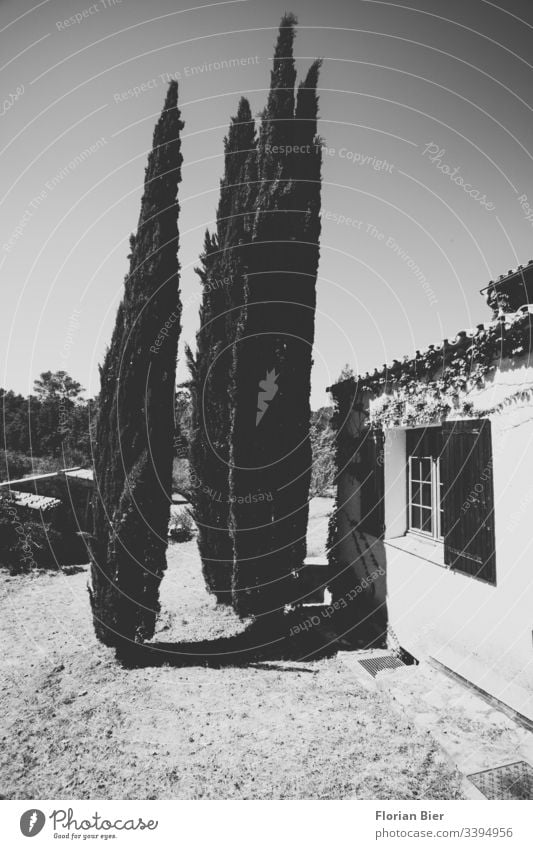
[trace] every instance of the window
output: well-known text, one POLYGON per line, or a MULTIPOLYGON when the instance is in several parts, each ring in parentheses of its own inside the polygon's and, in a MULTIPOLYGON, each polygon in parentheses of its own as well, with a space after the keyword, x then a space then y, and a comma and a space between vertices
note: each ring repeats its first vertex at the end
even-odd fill
POLYGON ((442 484, 441 480, 440 457, 442 449, 442 433, 440 428, 426 428, 407 431, 408 479, 408 530, 439 540, 443 540, 442 484))
MULTIPOLYGON (((407 492, 403 489, 403 502, 407 501, 406 520, 400 532, 407 527, 410 538, 406 542, 416 543, 415 536, 443 543, 443 562, 452 570, 496 585, 495 536, 491 422, 487 419, 444 422, 442 427, 430 427, 406 430, 406 456, 401 455, 400 464, 406 463, 407 492)), ((360 459, 358 469, 361 497, 361 528, 377 536, 384 536, 385 514, 383 507, 385 496, 384 464, 388 462, 383 443, 383 434, 377 429, 369 429, 358 450, 360 459)))
POLYGON ((495 546, 491 427, 488 419, 445 422, 442 427, 432 427, 410 430, 406 436, 408 471, 408 528, 410 532, 444 542, 444 563, 453 570, 495 584, 495 546))

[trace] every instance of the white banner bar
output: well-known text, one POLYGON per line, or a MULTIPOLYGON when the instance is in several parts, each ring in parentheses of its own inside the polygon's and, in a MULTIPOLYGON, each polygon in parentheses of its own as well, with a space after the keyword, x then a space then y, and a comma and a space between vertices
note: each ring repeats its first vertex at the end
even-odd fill
POLYGON ((489 802, 475 800, 450 802, 400 801, 136 801, 6 801, 0 802, 2 845, 8 848, 32 845, 36 848, 69 844, 127 847, 210 847, 234 849, 284 849, 298 846, 307 849, 330 849, 337 844, 349 849, 365 849, 369 847, 452 847, 497 846, 521 849, 531 845, 532 802, 489 802))

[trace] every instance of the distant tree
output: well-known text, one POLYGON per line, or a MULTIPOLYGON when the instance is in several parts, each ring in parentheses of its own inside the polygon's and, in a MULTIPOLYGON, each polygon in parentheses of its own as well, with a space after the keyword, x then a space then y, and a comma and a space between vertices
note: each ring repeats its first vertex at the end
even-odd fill
POLYGON ((83 390, 80 384, 64 371, 42 373, 35 382, 33 394, 26 398, 12 391, 0 390, 0 449, 5 453, 1 460, 2 469, 0 476, 15 478, 24 472, 31 471, 34 460, 38 458, 46 458, 54 461, 57 468, 67 465, 86 465, 91 459, 91 424, 95 419, 96 399, 86 400, 80 397, 83 390))
POLYGON ((0 481, 16 480, 30 473, 32 469, 32 460, 28 455, 9 449, 0 449, 0 481))
POLYGON ((40 377, 34 381, 34 395, 41 401, 66 398, 75 401, 84 390, 82 386, 76 381, 64 370, 53 372, 49 371, 41 373, 40 377))
POLYGON ((353 369, 347 362, 342 369, 335 383, 339 383, 345 380, 356 377, 353 369))
MULTIPOLYGON (((5 451, 11 451, 25 453, 29 451, 31 442, 29 405, 28 400, 21 395, 9 390, 0 389, 0 447, 5 451)), ((10 476, 16 477, 17 473, 13 471, 10 476)))
POLYGON ((240 615, 276 614, 294 599, 294 576, 304 561, 311 470, 310 417, 309 403, 320 230, 321 144, 316 132, 318 101, 316 93, 320 62, 314 62, 295 97, 296 72, 293 51, 296 18, 289 13, 282 18, 274 58, 268 102, 261 121, 257 155, 259 191, 254 206, 252 244, 246 254, 248 291, 243 327, 236 346, 235 389, 230 482, 231 519, 234 541, 233 605, 240 615))
POLYGON ((34 381, 34 390, 33 415, 36 421, 37 443, 32 449, 34 453, 58 458, 63 457, 66 461, 74 447, 73 442, 74 418, 80 416, 76 408, 84 388, 63 369, 55 372, 49 371, 41 373, 40 377, 34 381))
POLYGON ((92 463, 92 444, 96 436, 95 428, 97 415, 98 405, 97 399, 92 398, 83 403, 76 403, 71 413, 70 422, 70 431, 69 435, 70 451, 66 459, 73 464, 79 464, 84 465, 92 463))
POLYGON ((130 641, 137 642, 152 637, 159 605, 159 587, 166 565, 167 536, 170 511, 176 360, 181 314, 179 288, 177 191, 181 176, 180 132, 183 126, 178 107, 178 84, 172 81, 153 138, 153 148, 148 159, 137 234, 131 237, 130 266, 110 345, 101 368, 101 387, 95 449, 95 525, 91 567, 91 603, 96 634, 103 643, 124 649, 130 641))
POLYGON ((231 585, 233 566, 233 545, 229 525, 229 458, 232 397, 230 387, 233 365, 234 344, 240 324, 246 286, 244 272, 247 216, 256 184, 250 178, 250 158, 254 156, 256 147, 255 126, 248 101, 242 97, 236 116, 232 118, 224 144, 225 162, 224 175, 221 181, 216 234, 206 233, 200 267, 197 271, 203 289, 200 313, 200 327, 196 337, 196 356, 189 354, 193 400, 192 435, 190 450, 191 480, 191 499, 198 530, 198 543, 206 586, 221 603, 231 603, 231 585))

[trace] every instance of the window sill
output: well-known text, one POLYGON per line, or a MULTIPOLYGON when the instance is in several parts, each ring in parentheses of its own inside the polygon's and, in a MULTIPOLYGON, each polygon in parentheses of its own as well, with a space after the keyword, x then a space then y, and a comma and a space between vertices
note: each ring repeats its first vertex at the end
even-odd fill
POLYGON ((400 550, 444 568, 446 568, 444 561, 444 547, 443 543, 436 540, 422 537, 414 534, 406 533, 405 535, 384 540, 385 545, 400 550))

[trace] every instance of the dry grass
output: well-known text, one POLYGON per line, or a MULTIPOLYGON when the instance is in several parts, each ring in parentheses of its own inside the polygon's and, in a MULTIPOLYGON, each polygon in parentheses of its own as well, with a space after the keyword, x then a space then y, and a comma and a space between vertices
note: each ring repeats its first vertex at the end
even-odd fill
MULTIPOLYGON (((387 695, 363 691, 338 659, 259 663, 218 669, 201 666, 125 669, 116 663, 113 652, 98 645, 91 630, 85 573, 70 575, 59 573, 10 578, 1 574, 2 670, 5 683, 0 699, 3 732, 0 760, 0 793, 8 798, 182 798, 238 799, 305 798, 447 799, 459 796, 458 778, 440 758, 430 735, 418 733, 391 705, 387 695)), ((195 541, 170 547, 169 571, 163 584, 163 610, 156 639, 168 641, 201 640, 237 634, 243 627, 230 610, 217 608, 203 589, 195 541)))

